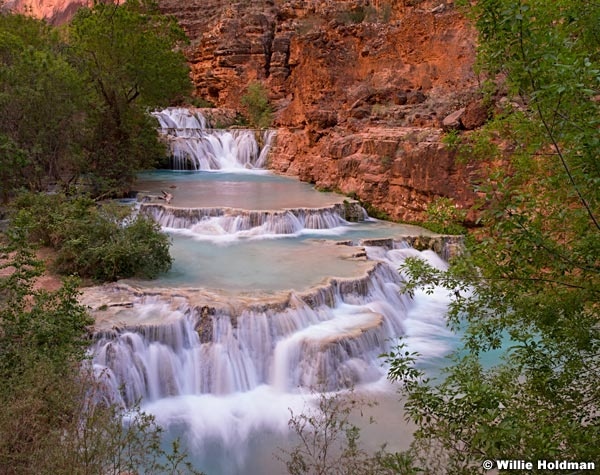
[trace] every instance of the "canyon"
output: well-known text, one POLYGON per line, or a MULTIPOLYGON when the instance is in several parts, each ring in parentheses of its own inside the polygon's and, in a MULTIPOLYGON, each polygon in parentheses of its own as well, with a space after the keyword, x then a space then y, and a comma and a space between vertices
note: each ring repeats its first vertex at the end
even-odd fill
MULTIPOLYGON (((192 0, 184 4, 174 0, 158 0, 159 7, 165 13, 174 16, 191 40, 185 48, 196 96, 218 108, 245 111, 240 101, 249 84, 258 81, 266 86, 273 109, 277 136, 270 155, 269 167, 277 173, 296 176, 320 189, 338 191, 359 199, 390 218, 406 221, 423 220, 429 203, 438 197, 449 197, 461 208, 469 208, 476 198, 470 183, 477 178, 478 166, 457 161, 455 153, 444 144, 444 135, 451 129, 475 129, 485 122, 489 113, 480 96, 478 78, 474 71, 476 48, 476 32, 452 0, 335 1, 327 0, 252 1, 192 0)), ((66 21, 83 2, 71 1, 14 0, 8 6, 57 23, 66 21)))

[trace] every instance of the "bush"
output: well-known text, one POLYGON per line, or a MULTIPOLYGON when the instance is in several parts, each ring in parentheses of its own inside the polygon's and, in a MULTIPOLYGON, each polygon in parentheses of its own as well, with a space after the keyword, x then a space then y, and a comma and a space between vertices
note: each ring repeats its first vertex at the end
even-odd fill
POLYGON ((344 24, 359 24, 366 20, 367 17, 371 10, 363 6, 359 6, 351 10, 343 11, 338 14, 338 21, 344 24))
POLYGON ((253 82, 247 87, 247 92, 241 99, 242 104, 246 107, 248 115, 248 121, 251 126, 258 128, 268 128, 271 124, 273 120, 273 113, 268 98, 268 92, 265 86, 259 82, 253 82))
POLYGON ((17 209, 13 219, 13 225, 25 229, 29 240, 34 243, 52 247, 57 251, 57 258, 54 264, 56 271, 62 274, 74 274, 99 281, 113 281, 127 277, 155 278, 162 272, 168 271, 172 261, 168 251, 169 245, 169 238, 160 231, 159 226, 148 218, 140 215, 132 216, 130 208, 114 205, 97 206, 91 199, 84 197, 69 198, 60 194, 53 195, 25 194, 18 199, 15 204, 17 209))
POLYGON ((463 234, 467 231, 462 225, 466 217, 465 210, 458 209, 450 198, 439 197, 430 203, 427 209, 427 220, 421 225, 435 232, 442 234, 463 234))
MULTIPOLYGON (((289 475, 321 474, 334 475, 389 475, 401 473, 407 475, 417 474, 417 470, 410 455, 404 452, 394 453, 387 451, 385 445, 373 453, 367 452, 362 446, 360 438, 360 428, 352 422, 352 414, 363 414, 363 409, 376 404, 356 396, 355 392, 351 391, 347 393, 314 393, 317 397, 314 406, 306 406, 302 413, 295 414, 292 410, 288 425, 300 442, 289 451, 280 448, 280 454, 276 457, 285 463, 289 475)), ((371 418, 370 423, 374 422, 371 418)))

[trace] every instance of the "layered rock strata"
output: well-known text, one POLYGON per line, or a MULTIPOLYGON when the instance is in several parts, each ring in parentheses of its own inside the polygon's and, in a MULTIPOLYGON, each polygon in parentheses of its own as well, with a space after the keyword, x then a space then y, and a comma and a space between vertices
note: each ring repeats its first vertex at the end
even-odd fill
MULTIPOLYGON (((411 220, 422 218, 427 205, 437 196, 452 197, 460 206, 467 207, 475 200, 469 184, 478 171, 457 162, 454 154, 442 144, 443 133, 451 129, 474 129, 486 121, 488 112, 476 93, 477 80, 472 67, 475 55, 475 32, 451 0, 320 0, 256 1, 192 0, 184 3, 174 0, 159 0, 160 9, 175 16, 190 38, 187 54, 197 95, 220 107, 243 110, 240 100, 250 82, 259 81, 266 85, 275 111, 275 125, 279 130, 270 166, 278 172, 298 176, 321 187, 349 193, 398 219, 411 220)), ((39 0, 13 0, 14 7, 31 6, 34 14, 62 19, 56 9, 74 8, 75 2, 63 5, 39 0)))

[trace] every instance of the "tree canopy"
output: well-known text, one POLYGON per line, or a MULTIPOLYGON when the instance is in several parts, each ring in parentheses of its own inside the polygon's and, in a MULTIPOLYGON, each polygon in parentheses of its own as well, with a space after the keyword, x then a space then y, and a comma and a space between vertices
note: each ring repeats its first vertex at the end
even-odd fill
POLYGON ((158 139, 155 120, 148 114, 149 109, 165 106, 182 98, 191 89, 186 62, 179 48, 186 38, 173 20, 160 14, 152 1, 129 0, 121 5, 99 2, 92 7, 79 10, 72 22, 61 31, 33 18, 9 13, 0 14, 0 117, 0 174, 3 199, 7 199, 12 190, 25 187, 31 190, 42 190, 56 184, 68 191, 74 184, 85 184, 94 195, 118 193, 128 188, 138 170, 153 166, 166 152, 158 139))
POLYGON ((160 15, 155 2, 148 0, 129 0, 122 5, 97 2, 92 9, 80 9, 69 26, 68 39, 72 52, 94 91, 94 99, 87 114, 92 128, 92 134, 86 148, 88 155, 86 171, 103 180, 96 180, 97 192, 110 191, 128 184, 133 180, 136 171, 153 166, 164 153, 164 148, 157 138, 155 120, 147 114, 147 108, 167 106, 171 100, 183 97, 190 89, 187 65, 182 52, 175 49, 186 38, 173 19, 160 15))
POLYGON ((10 190, 23 186, 34 189, 41 189, 49 181, 55 182, 64 177, 67 181, 74 164, 81 159, 81 146, 85 128, 80 115, 85 109, 88 102, 84 80, 63 51, 64 46, 55 30, 39 21, 18 15, 0 14, 0 115, 3 119, 0 125, 0 176, 5 200, 10 190))
POLYGON ((405 380, 408 415, 418 423, 415 445, 429 473, 474 473, 482 471, 483 459, 600 461, 599 446, 589 441, 600 440, 600 323, 600 158, 600 4, 586 1, 548 1, 482 0, 468 7, 479 32, 479 71, 487 76, 497 103, 495 118, 482 130, 462 137, 458 152, 471 159, 485 158, 485 172, 475 187, 483 199, 480 205, 482 227, 468 235, 465 253, 456 259, 448 272, 439 272, 418 261, 410 259, 404 269, 408 277, 407 292, 419 287, 446 286, 454 297, 449 310, 449 323, 456 331, 464 331, 464 344, 442 378, 432 382, 409 368, 413 355, 393 354, 391 378, 405 380), (489 350, 502 350, 504 357, 491 367, 482 362, 489 350))

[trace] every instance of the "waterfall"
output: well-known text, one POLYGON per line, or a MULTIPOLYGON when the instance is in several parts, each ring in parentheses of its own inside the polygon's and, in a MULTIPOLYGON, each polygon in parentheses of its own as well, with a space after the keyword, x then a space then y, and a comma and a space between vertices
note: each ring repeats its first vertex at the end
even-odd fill
POLYGON ((272 140, 275 134, 273 130, 223 129, 211 129, 207 127, 207 121, 199 111, 194 112, 184 108, 169 108, 162 111, 154 112, 153 116, 159 121, 161 132, 169 144, 171 152, 173 169, 178 170, 217 170, 240 171, 251 169, 261 169, 265 167, 272 140))
MULTIPOLYGON (((454 345, 444 317, 451 296, 441 288, 427 294, 417 290, 410 296, 402 293, 403 277, 398 270, 406 258, 416 256, 441 269, 447 265, 432 251, 415 251, 436 245, 440 253, 455 243, 394 224, 371 220, 359 203, 339 198, 309 199, 283 179, 266 179, 268 173, 250 174, 171 173, 178 178, 163 180, 169 172, 160 172, 139 206, 139 212, 151 217, 173 237, 175 269, 153 283, 128 281, 90 291, 98 330, 89 351, 92 364, 107 391, 107 399, 131 408, 139 402, 171 434, 182 435, 191 453, 201 461, 201 470, 219 475, 281 473, 264 467, 256 449, 260 445, 268 458, 287 432, 290 409, 299 414, 311 391, 336 391, 354 387, 362 390, 392 393, 379 355, 393 348, 401 337, 408 349, 434 359, 443 356, 454 345), (174 204, 151 202, 158 190, 172 189, 174 204)), ((224 170, 235 172, 264 168, 273 131, 213 130, 200 113, 174 107, 154 114, 170 147, 175 170, 224 170)))
MULTIPOLYGON (((385 375, 377 355, 389 348, 391 339, 411 332, 406 326, 415 301, 400 293, 401 279, 394 266, 401 262, 403 257, 419 252, 412 250, 383 251, 373 248, 372 252, 382 259, 367 276, 355 279, 331 279, 328 285, 303 293, 292 293, 285 307, 256 308, 248 307, 237 316, 220 310, 208 315, 204 309, 180 306, 178 320, 156 326, 145 326, 98 334, 92 350, 94 365, 128 406, 141 398, 148 402, 175 396, 209 394, 220 396, 254 390, 264 384, 279 392, 293 393, 300 388, 323 388, 331 390, 377 380, 385 375)), ((171 307, 155 298, 136 303, 141 313, 150 311, 173 318, 171 307)), ((439 332, 443 326, 442 318, 430 324, 439 332)), ((447 304, 447 295, 437 297, 438 305, 447 304)), ((431 262, 438 264, 434 256, 420 253, 431 262)))
MULTIPOLYGON (((185 230, 190 235, 198 239, 217 240, 222 237, 228 240, 240 238, 261 238, 283 236, 297 236, 305 233, 318 231, 326 235, 328 230, 334 233, 342 233, 349 223, 346 219, 346 212, 348 207, 361 207, 358 203, 333 204, 326 208, 304 208, 281 210, 244 210, 229 208, 182 208, 168 207, 156 204, 141 204, 141 212, 151 217, 159 224, 170 231, 179 230, 185 230)), ((351 218, 357 214, 351 210, 351 218)))

